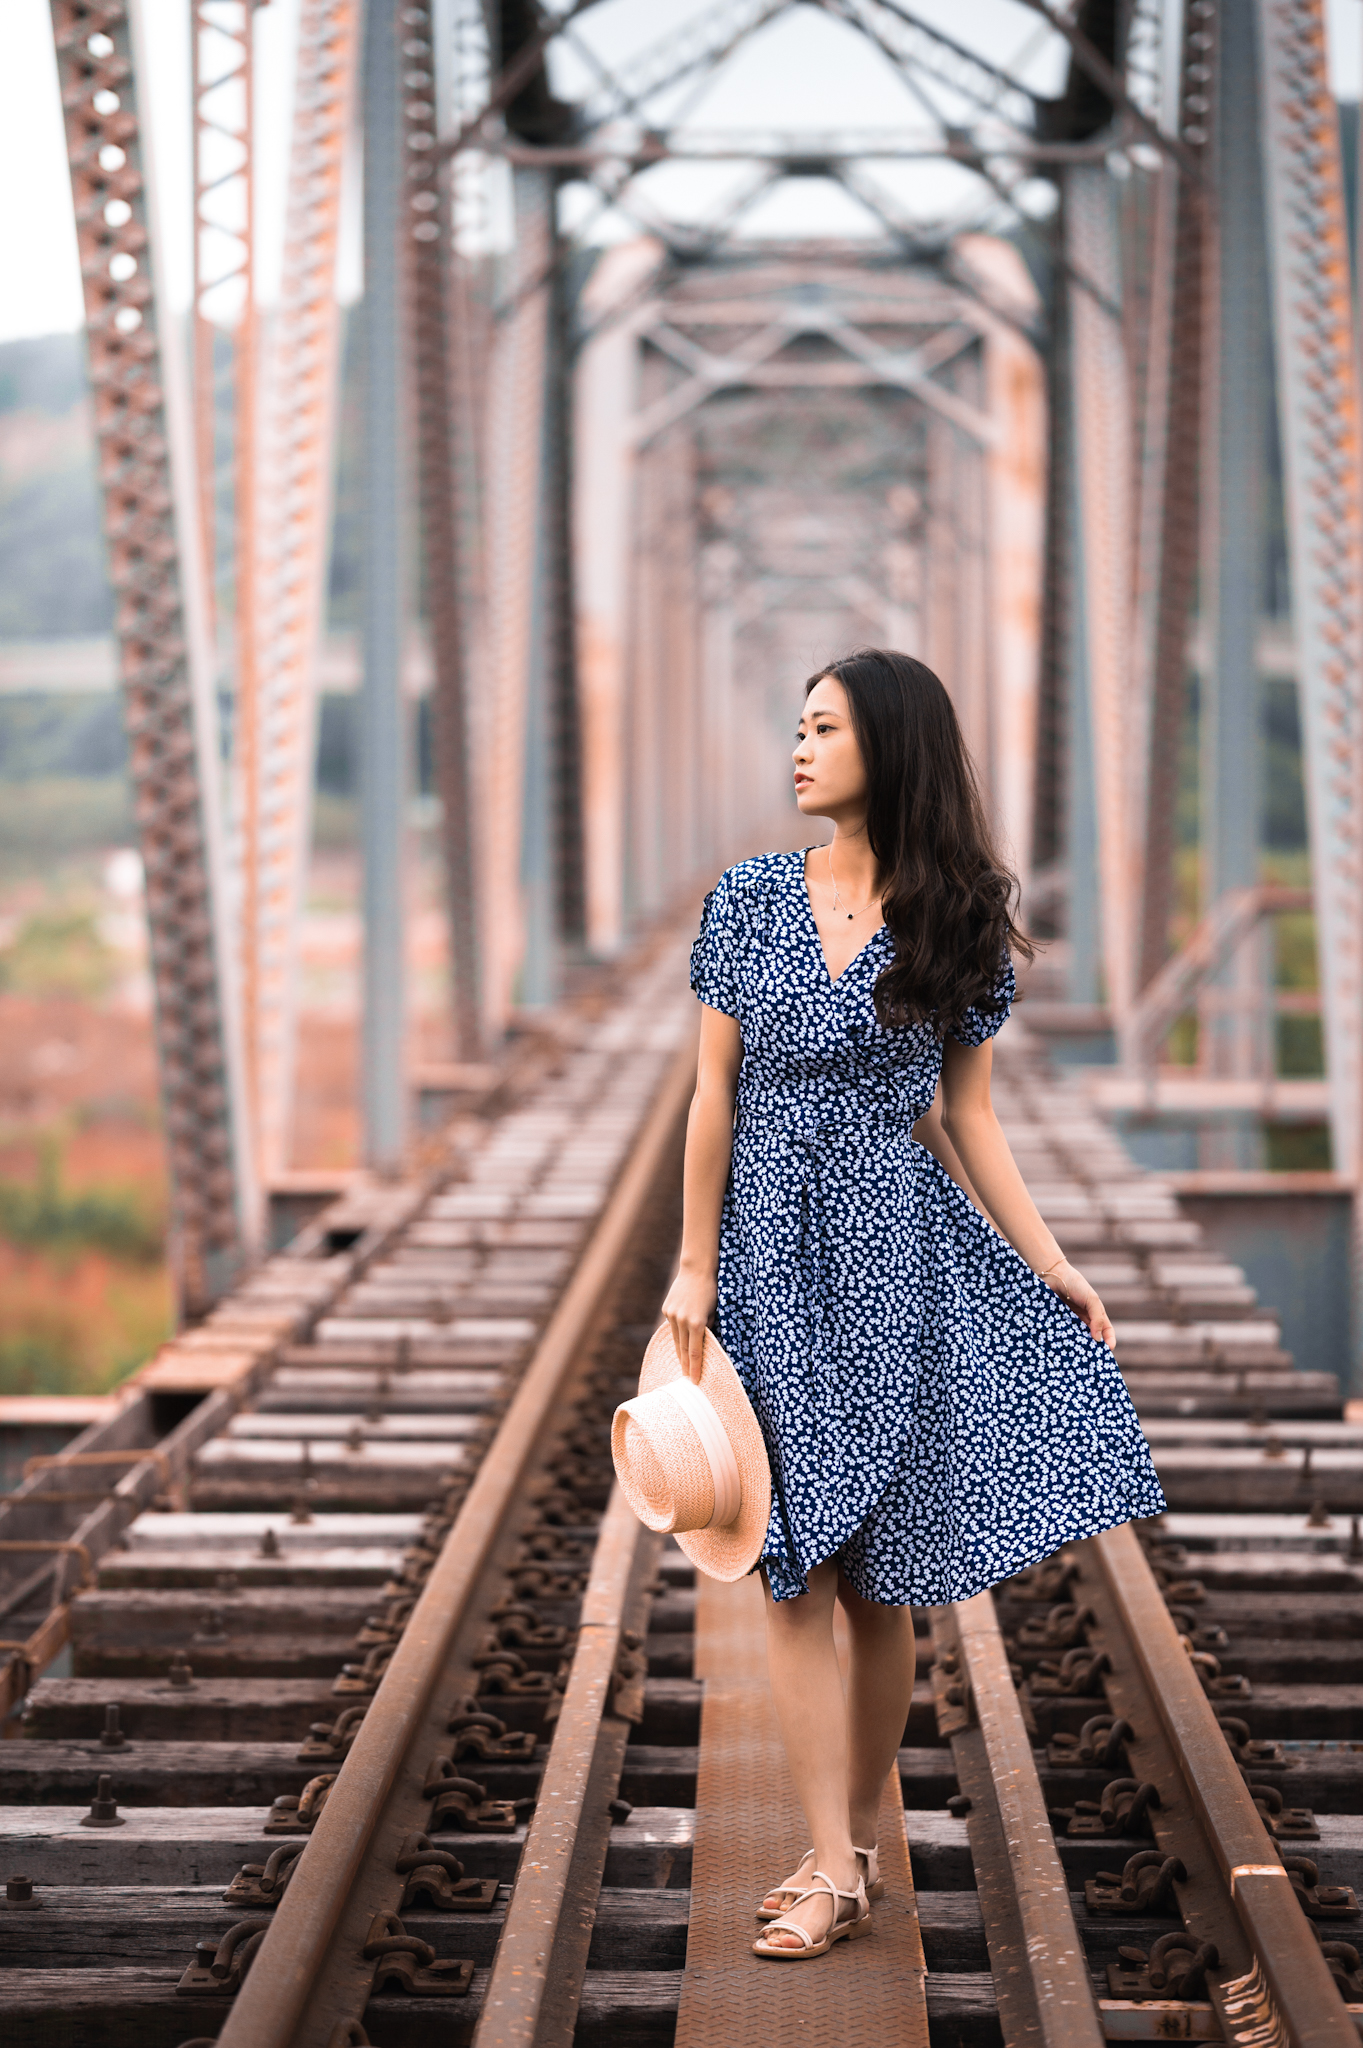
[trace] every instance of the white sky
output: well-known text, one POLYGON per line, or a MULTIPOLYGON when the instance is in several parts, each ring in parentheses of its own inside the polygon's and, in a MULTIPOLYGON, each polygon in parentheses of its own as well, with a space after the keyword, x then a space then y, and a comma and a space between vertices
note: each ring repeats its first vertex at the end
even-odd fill
MULTIPOLYGON (((0 188, 12 196, 0 213, 0 339, 72 329, 81 323, 81 292, 47 0, 4 0, 6 61, 0 68, 0 188)), ((799 7, 742 51, 689 117, 700 128, 901 126, 922 120, 885 64, 850 32, 822 13, 799 7)), ((152 55, 141 103, 150 109, 167 236, 165 288, 174 307, 188 303, 190 274, 189 185, 188 0, 143 0, 152 55)), ((270 0, 257 17, 258 156, 257 266, 262 297, 271 297, 279 260, 296 0, 270 0)), ((921 14, 989 55, 1011 63, 1031 44, 1030 78, 1044 90, 1055 90, 1058 38, 1035 43, 1035 18, 1014 0, 917 0, 921 14)), ((582 19, 581 33, 613 63, 697 14, 696 0, 609 0, 582 19)), ((855 228, 855 208, 830 187, 801 182, 765 202, 752 224, 767 233, 855 228)), ((1333 80, 1340 96, 1357 98, 1363 77, 1363 7, 1358 0, 1327 0, 1333 80)), ((730 188, 739 173, 664 167, 644 181, 686 212, 730 188)), ((918 216, 931 217, 952 203, 961 173, 900 170, 883 180, 918 216)), ((590 74, 567 52, 558 69, 562 89, 576 95, 590 74)), ((584 194, 572 206, 577 217, 588 203, 584 194)))

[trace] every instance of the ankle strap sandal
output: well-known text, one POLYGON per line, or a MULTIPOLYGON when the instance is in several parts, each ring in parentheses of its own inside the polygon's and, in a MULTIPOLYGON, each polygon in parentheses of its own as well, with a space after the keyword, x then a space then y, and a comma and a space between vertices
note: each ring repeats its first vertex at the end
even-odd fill
POLYGON ((845 1890, 836 1887, 826 1873, 816 1870, 809 1886, 800 1891, 791 1910, 813 1896, 829 1896, 833 1901, 833 1923, 820 1941, 808 1929, 785 1914, 772 1921, 752 1945, 754 1954, 775 1959, 806 1960, 826 1954, 836 1942, 844 1938, 855 1939, 870 1931, 870 1911, 863 1878, 859 1875, 855 1889, 845 1890), (799 1947, 771 1941, 777 1933, 789 1933, 798 1937, 799 1947), (844 1917, 843 1902, 849 1903, 853 1911, 844 1917))

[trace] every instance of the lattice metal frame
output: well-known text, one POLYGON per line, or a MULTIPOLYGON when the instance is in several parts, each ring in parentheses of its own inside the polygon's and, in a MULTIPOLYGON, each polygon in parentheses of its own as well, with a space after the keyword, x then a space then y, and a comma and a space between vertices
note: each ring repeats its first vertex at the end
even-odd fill
POLYGON ((100 474, 136 815, 143 862, 160 1059, 161 1094, 171 1180, 173 1254, 183 1308, 192 1315, 208 1305, 246 1253, 250 1161, 229 1072, 230 1011, 224 995, 224 957, 215 929, 213 793, 201 778, 215 754, 192 676, 187 594, 198 568, 184 559, 183 522, 197 543, 196 506, 177 504, 165 377, 157 325, 142 141, 138 120, 130 11, 124 0, 53 0, 52 13, 80 251, 100 474))
POLYGON ((244 771, 254 773, 255 885, 245 896, 244 949, 251 963, 247 1020, 253 1043, 256 1112, 262 1170, 271 1175, 288 1166, 295 1059, 299 937, 310 857, 317 662, 325 604, 340 329, 335 283, 344 151, 352 117, 360 31, 360 0, 301 0, 296 63, 295 105, 281 296, 263 349, 262 430, 253 568, 258 723, 244 771))
MULTIPOLYGON (((1199 558, 1199 474, 1206 337, 1208 198, 1170 164, 1162 169, 1161 177, 1176 181, 1169 357, 1165 401, 1158 566, 1153 607, 1144 868, 1137 987, 1145 988, 1167 957, 1173 902, 1179 747, 1187 678, 1187 638, 1199 558)), ((1178 129, 1185 148, 1201 161, 1209 143, 1217 32, 1217 0, 1185 0, 1178 129)))
POLYGON ((404 12, 404 119, 409 199, 405 217, 412 309, 409 326, 417 417, 417 459, 433 665, 432 720, 435 776, 440 802, 456 1050, 463 1059, 475 1058, 482 1039, 477 910, 466 704, 463 536, 467 523, 460 500, 461 464, 456 443, 459 417, 453 386, 455 366, 450 265, 460 260, 452 245, 450 167, 436 157, 435 61, 432 8, 414 5, 404 12))
POLYGON ((1294 625, 1298 653, 1319 966, 1335 1167, 1349 1174, 1359 1170, 1363 1090, 1363 706, 1363 504, 1348 252, 1336 109, 1329 85, 1323 0, 1258 0, 1265 194, 1270 265, 1273 274, 1278 400, 1283 450, 1294 625))

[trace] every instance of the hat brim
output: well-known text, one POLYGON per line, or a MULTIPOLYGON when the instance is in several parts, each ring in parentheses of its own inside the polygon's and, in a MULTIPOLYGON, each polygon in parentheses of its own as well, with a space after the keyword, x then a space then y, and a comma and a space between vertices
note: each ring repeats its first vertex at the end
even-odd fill
MULTIPOLYGON (((731 1360, 714 1334, 706 1331, 700 1387, 720 1417, 739 1468, 742 1503, 736 1518, 727 1525, 677 1533, 674 1540, 698 1568, 717 1581, 734 1582, 749 1574, 764 1552, 771 1511, 771 1471, 761 1428, 731 1360)), ((663 1323, 648 1344, 640 1373, 639 1394, 647 1394, 683 1376, 669 1325, 663 1323)))

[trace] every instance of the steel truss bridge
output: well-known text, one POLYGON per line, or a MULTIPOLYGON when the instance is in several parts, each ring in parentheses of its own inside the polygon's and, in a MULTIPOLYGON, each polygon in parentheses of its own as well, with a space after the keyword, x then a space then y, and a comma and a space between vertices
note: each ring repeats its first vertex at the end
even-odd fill
POLYGON ((83 274, 104 510, 147 896, 179 1286, 186 1316, 200 1314, 260 1252, 267 1186, 289 1160, 299 919, 308 857, 318 649, 325 598, 341 343, 335 285, 344 164, 357 123, 363 135, 363 622, 364 1110, 369 1165, 395 1171, 406 1145, 403 903, 409 752, 402 649, 424 589, 457 1050, 469 1062, 493 1049, 519 1009, 553 1002, 565 961, 616 954, 644 919, 759 840, 783 809, 792 685, 817 655, 863 640, 905 644, 942 672, 1021 873, 1032 928, 1064 939, 1067 1002, 1106 1008, 1126 1073, 1150 1088, 1173 1020, 1199 1006, 1204 1099, 1272 1076, 1264 922, 1285 905, 1259 874, 1255 684, 1271 490, 1277 491, 1301 725, 1333 1164, 1354 1177, 1363 1140, 1359 376, 1345 187, 1321 0, 1025 0, 1039 35, 1065 43, 1063 89, 1043 99, 996 59, 893 0, 817 0, 901 79, 913 116, 890 130, 707 129, 706 92, 787 9, 787 0, 718 0, 612 67, 591 48, 590 0, 301 0, 282 294, 260 309, 252 241, 254 0, 194 0, 195 288, 192 349, 169 322, 142 104, 146 27, 135 0, 51 0, 83 274), (1201 684, 1202 922, 1171 951, 1178 754, 1193 653, 1201 684), (833 182, 866 217, 861 237, 763 238, 753 220, 789 180, 833 182), (902 173, 914 164, 951 170, 940 218, 904 209, 902 173), (708 214, 676 204, 681 166, 721 196, 708 214), (233 705, 230 761, 217 731, 223 680, 233 705), (560 97, 560 51, 586 85, 560 97))

